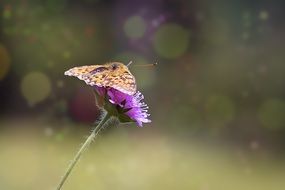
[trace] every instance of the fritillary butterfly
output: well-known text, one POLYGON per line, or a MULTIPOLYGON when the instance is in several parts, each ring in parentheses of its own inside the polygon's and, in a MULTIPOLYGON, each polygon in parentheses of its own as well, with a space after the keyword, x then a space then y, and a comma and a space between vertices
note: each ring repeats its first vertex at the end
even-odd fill
POLYGON ((136 92, 136 84, 134 76, 132 75, 127 66, 122 63, 118 62, 110 62, 112 63, 108 63, 101 65, 95 65, 75 67, 65 72, 64 74, 70 76, 74 76, 80 79, 81 80, 85 81, 85 83, 91 86, 96 86, 109 88, 113 88, 122 92, 130 95, 134 95, 136 92))

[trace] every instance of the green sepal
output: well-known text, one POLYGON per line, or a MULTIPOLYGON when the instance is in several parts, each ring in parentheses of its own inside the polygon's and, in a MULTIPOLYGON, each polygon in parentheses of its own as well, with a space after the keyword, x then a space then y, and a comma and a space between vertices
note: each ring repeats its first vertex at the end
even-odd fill
MULTIPOLYGON (((95 89, 94 92, 96 100, 96 103, 99 107, 100 103, 100 99, 103 100, 102 98, 104 98, 103 106, 106 111, 112 116, 116 117, 122 123, 123 123, 136 122, 130 118, 126 113, 127 112, 133 108, 129 108, 125 109, 118 105, 113 104, 109 101, 109 97, 106 95, 105 97, 101 97, 95 89)), ((126 100, 125 100, 120 103, 123 105, 127 104, 126 103, 126 100)))

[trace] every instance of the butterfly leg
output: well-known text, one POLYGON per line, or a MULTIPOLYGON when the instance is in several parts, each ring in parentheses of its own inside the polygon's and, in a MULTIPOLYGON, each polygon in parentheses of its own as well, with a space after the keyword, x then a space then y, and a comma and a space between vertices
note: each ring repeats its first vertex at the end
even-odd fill
POLYGON ((103 107, 104 105, 104 97, 99 95, 97 91, 95 90, 93 90, 93 91, 95 98, 96 105, 99 107, 103 107))

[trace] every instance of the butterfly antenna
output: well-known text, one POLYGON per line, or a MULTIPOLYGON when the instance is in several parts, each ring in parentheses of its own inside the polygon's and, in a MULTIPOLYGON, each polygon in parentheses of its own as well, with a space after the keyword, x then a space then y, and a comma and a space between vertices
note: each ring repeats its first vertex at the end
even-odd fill
POLYGON ((133 62, 131 61, 125 66, 129 67, 133 62))
POLYGON ((146 67, 150 67, 157 66, 159 64, 156 62, 152 64, 146 64, 134 65, 135 66, 146 67))

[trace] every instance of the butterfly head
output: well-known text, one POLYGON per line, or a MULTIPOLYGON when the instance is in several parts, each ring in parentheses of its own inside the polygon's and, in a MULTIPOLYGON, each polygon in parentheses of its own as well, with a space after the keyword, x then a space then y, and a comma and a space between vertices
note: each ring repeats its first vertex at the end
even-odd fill
POLYGON ((113 73, 120 72, 125 71, 123 70, 128 70, 128 67, 121 63, 117 62, 111 62, 113 63, 108 63, 104 65, 101 65, 95 68, 91 71, 89 72, 92 74, 101 74, 107 72, 113 73))
POLYGON ((128 70, 128 67, 122 63, 118 62, 114 62, 106 64, 107 68, 108 66, 109 71, 113 72, 118 71, 128 70))

